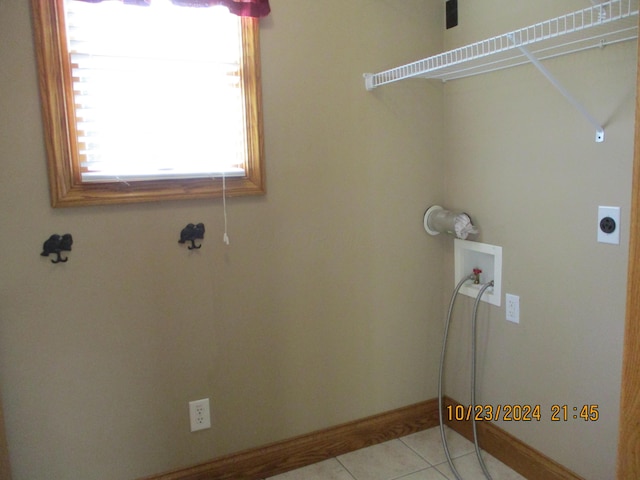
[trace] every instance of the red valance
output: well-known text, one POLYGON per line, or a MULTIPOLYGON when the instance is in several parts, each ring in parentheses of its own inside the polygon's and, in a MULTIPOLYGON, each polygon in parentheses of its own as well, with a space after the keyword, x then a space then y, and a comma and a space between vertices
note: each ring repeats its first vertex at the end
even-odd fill
MULTIPOLYGON (((262 17, 267 16, 270 12, 269 0, 170 0, 173 4, 181 6, 194 7, 200 7, 223 6, 227 7, 231 13, 239 16, 256 17, 262 17)), ((126 4, 131 4, 144 6, 149 4, 152 0, 120 0, 126 4)), ((90 3, 99 3, 104 0, 78 0, 90 3)))

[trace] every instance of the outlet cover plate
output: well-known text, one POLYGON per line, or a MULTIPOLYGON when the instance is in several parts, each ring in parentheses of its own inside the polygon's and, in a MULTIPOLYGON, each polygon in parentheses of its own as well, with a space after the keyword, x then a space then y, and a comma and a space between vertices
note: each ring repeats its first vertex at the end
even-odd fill
POLYGON ((190 418, 191 432, 207 429, 211 427, 210 411, 209 398, 189 402, 189 410, 190 418))
POLYGON ((597 241, 600 243, 614 244, 616 245, 620 244, 620 207, 614 206, 598 206, 597 241), (601 221, 606 218, 611 218, 615 223, 615 228, 609 233, 605 232, 601 227, 601 221))
POLYGON ((519 296, 511 294, 506 294, 505 298, 506 320, 515 323, 519 323, 520 311, 519 300, 519 296))

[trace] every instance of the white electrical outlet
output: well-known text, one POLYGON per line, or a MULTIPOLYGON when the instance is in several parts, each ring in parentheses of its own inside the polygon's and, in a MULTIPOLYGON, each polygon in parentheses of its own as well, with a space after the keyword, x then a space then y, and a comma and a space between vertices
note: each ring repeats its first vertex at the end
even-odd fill
POLYGON ((598 220, 597 241, 601 243, 616 244, 616 245, 620 243, 620 207, 610 206, 598 206, 598 220))
POLYGON ((510 321, 514 323, 519 323, 519 315, 520 311, 519 302, 519 296, 514 295, 510 294, 505 295, 506 316, 506 320, 510 321))
POLYGON ((210 428, 211 426, 210 411, 209 398, 189 402, 190 423, 191 427, 191 432, 210 428))

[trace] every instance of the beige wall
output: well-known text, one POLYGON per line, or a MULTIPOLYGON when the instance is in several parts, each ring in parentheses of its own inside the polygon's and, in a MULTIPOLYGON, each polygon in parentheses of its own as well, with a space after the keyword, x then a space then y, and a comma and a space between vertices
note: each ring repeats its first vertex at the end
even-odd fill
POLYGON ((0 244, 0 381, 14 480, 125 479, 175 468, 434 397, 442 304, 442 245, 427 238, 420 223, 426 207, 443 199, 442 87, 415 81, 371 93, 365 91, 361 73, 385 68, 442 50, 442 4, 420 0, 291 2, 272 0, 273 13, 262 25, 264 107, 268 194, 261 198, 232 199, 228 203, 230 247, 222 243, 223 218, 220 200, 54 210, 49 205, 43 141, 28 4, 27 0, 0 0, 0 244), (66 265, 53 265, 38 253, 49 234, 69 232, 76 240, 66 265), (210 397, 214 422, 211 430, 189 434, 187 401, 210 397), (189 222, 205 222, 207 231, 202 250, 191 252, 177 243, 180 231, 189 222))
MULTIPOLYGON (((28 4, 25 0, 0 0, 0 245, 0 385, 15 480, 132 478, 192 463, 434 397, 443 314, 452 283, 452 239, 427 237, 420 224, 423 211, 434 202, 468 210, 482 229, 479 240, 504 246, 503 291, 521 295, 521 325, 505 323, 504 308, 482 306, 480 313, 479 402, 487 404, 542 404, 543 422, 500 424, 504 428, 589 479, 613 478, 617 428, 632 145, 635 47, 632 43, 547 62, 550 69, 606 126, 606 143, 595 145, 593 129, 530 65, 444 85, 415 79, 366 92, 360 74, 391 67, 503 32, 591 4, 586 1, 554 2, 460 1, 460 26, 442 34, 443 3, 437 0, 288 2, 272 0, 273 15, 262 22, 264 104, 268 195, 228 201, 230 246, 222 244, 223 217, 220 200, 55 210, 50 209, 28 4), (622 206, 622 245, 612 246, 595 243, 595 211, 600 204, 622 206), (68 264, 53 265, 39 255, 42 242, 52 233, 73 233, 75 243, 68 264), (551 404, 599 404, 600 420, 594 423, 549 421, 551 404), (187 401, 211 397, 214 428, 194 434, 188 432, 187 401), (205 222, 208 231, 201 250, 192 253, 177 244, 179 230, 188 222, 205 222)), ((469 300, 457 307, 448 366, 447 392, 467 402, 469 300)))
MULTIPOLYGON (((544 420, 539 423, 502 422, 500 426, 588 479, 614 479, 624 313, 634 115, 636 42, 627 43, 544 62, 547 67, 591 113, 605 124, 606 139, 604 144, 594 143, 595 129, 530 65, 445 84, 445 196, 448 206, 468 209, 481 228, 480 241, 503 246, 503 292, 521 296, 521 324, 506 323, 504 306, 481 309, 480 326, 479 401, 484 404, 541 404, 544 420), (622 206, 621 245, 615 246, 596 243, 597 205, 622 206), (567 422, 550 422, 552 404, 575 406, 598 404, 601 419, 593 423, 571 419, 567 422)), ((460 0, 460 27, 445 33, 445 48, 453 48, 590 5, 587 1, 557 2, 553 0, 522 2, 460 0)), ((458 323, 452 334, 449 388, 460 401, 468 401, 468 348, 467 344, 470 302, 464 301, 458 312, 458 323)), ((452 248, 448 248, 445 272, 452 272, 452 248)))

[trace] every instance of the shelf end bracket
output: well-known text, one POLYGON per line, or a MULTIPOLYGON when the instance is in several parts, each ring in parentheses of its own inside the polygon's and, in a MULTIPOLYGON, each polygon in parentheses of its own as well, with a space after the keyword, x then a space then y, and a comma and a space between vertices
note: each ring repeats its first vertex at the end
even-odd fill
POLYGON ((372 91, 375 87, 373 79, 374 78, 374 74, 370 73, 363 74, 363 75, 365 82, 365 87, 367 91, 372 91))

